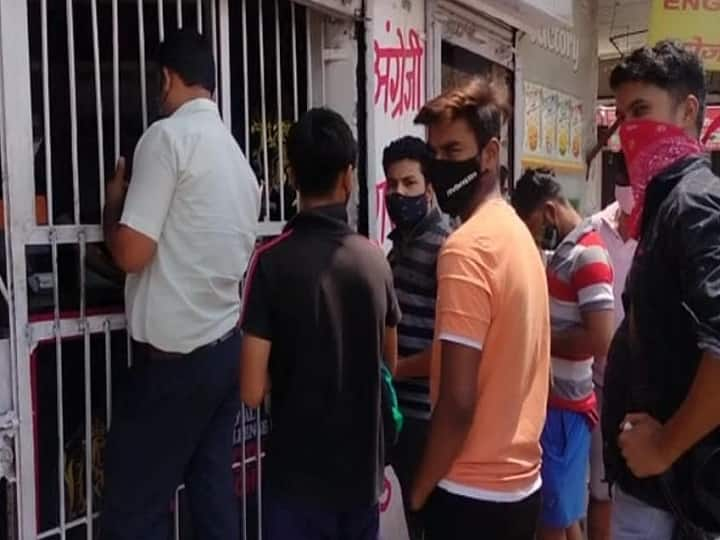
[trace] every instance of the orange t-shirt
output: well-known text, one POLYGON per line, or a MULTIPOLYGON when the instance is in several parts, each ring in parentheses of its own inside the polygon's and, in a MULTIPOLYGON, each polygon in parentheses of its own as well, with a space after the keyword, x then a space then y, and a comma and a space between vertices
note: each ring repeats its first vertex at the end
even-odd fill
POLYGON ((440 373, 440 341, 450 341, 476 348, 481 355, 477 383, 477 403, 471 429, 462 449, 445 478, 445 483, 482 492, 505 494, 534 490, 539 484, 541 457, 540 437, 544 425, 549 389, 550 339, 549 303, 545 270, 539 252, 528 229, 509 205, 501 199, 493 199, 483 204, 468 221, 449 237, 438 258, 438 291, 434 349, 431 373, 431 398, 436 403, 440 373))

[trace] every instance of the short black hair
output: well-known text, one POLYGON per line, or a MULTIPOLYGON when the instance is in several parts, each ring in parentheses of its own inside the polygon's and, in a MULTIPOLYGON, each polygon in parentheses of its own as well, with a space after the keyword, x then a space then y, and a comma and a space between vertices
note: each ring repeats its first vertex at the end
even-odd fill
POLYGON ((391 165, 405 159, 416 161, 420 164, 421 170, 425 178, 426 182, 429 182, 429 169, 434 157, 434 154, 426 142, 417 137, 411 136, 406 136, 396 140, 391 143, 384 149, 382 162, 384 171, 387 176, 388 170, 391 165))
POLYGON ((177 73, 187 86, 201 86, 212 94, 215 90, 215 63, 211 46, 209 41, 195 30, 189 29, 180 29, 167 35, 162 43, 158 47, 156 55, 156 62, 160 68, 164 67, 177 73))
POLYGON ((301 194, 313 196, 327 195, 334 189, 339 175, 350 166, 356 166, 358 151, 357 143, 348 124, 339 113, 326 108, 314 108, 305 113, 289 130, 287 142, 287 154, 294 177, 295 186, 301 194))
POLYGON ((537 209, 546 201, 557 199, 565 201, 561 185, 557 182, 554 171, 544 168, 533 169, 531 168, 526 170, 517 182, 511 198, 511 203, 520 217, 524 219, 537 209))
POLYGON ((690 95, 694 95, 698 100, 700 104, 697 121, 698 130, 702 130, 706 97, 706 81, 702 63, 698 55, 676 42, 664 40, 653 47, 646 46, 636 50, 627 57, 613 69, 610 79, 610 85, 614 92, 622 85, 629 82, 640 82, 654 85, 670 93, 678 103, 685 99, 690 95))

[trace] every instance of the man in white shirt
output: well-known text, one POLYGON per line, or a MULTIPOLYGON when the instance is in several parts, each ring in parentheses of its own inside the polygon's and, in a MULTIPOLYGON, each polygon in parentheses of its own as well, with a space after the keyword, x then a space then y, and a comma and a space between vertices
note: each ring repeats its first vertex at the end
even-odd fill
MULTIPOLYGON (((615 326, 616 330, 624 318, 622 298, 628 273, 632 264, 637 242, 629 236, 628 222, 634 206, 634 197, 625 168, 625 161, 621 152, 614 156, 618 166, 615 181, 615 195, 616 201, 592 217, 592 222, 604 241, 614 269, 615 326)), ((588 517, 588 531, 590 540, 609 540, 611 507, 609 486, 605 479, 605 470, 603 460, 603 447, 602 430, 598 427, 592 431, 591 452, 590 498, 588 517)), ((594 362, 593 380, 599 409, 601 409, 604 383, 605 359, 594 362)))
POLYGON ((237 381, 240 336, 237 329, 240 312, 239 286, 255 242, 259 202, 258 182, 236 142, 222 122, 216 105, 211 99, 214 88, 214 61, 209 43, 197 33, 185 30, 168 37, 159 49, 158 63, 164 77, 160 108, 167 117, 152 124, 136 147, 131 182, 126 185, 123 159, 108 185, 104 218, 105 240, 116 263, 127 275, 125 292, 128 327, 133 339, 133 362, 127 385, 116 396, 106 451, 104 509, 102 532, 104 540, 167 539, 169 531, 169 510, 176 487, 185 483, 193 522, 198 538, 224 540, 238 537, 238 515, 231 468, 234 421, 239 407, 237 381))

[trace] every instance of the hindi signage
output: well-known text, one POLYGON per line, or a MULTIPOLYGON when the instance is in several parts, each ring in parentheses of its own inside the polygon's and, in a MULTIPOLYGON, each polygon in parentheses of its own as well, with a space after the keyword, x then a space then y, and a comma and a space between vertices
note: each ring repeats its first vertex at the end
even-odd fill
POLYGON ((393 227, 385 206, 385 177, 382 165, 382 156, 384 148, 395 139, 407 135, 415 135, 421 138, 425 137, 424 127, 414 125, 415 116, 425 102, 425 64, 426 60, 425 13, 424 7, 420 2, 407 3, 396 1, 374 2, 372 15, 374 39, 370 51, 372 56, 373 76, 372 108, 374 132, 373 136, 375 163, 371 165, 375 170, 374 186, 375 225, 374 240, 387 250, 391 247, 387 237, 393 227))
POLYGON ((697 53, 703 61, 705 69, 709 71, 720 71, 720 40, 717 30, 720 25, 720 0, 652 0, 652 5, 650 17, 648 42, 652 44, 664 39, 669 39, 681 41, 690 49, 697 53))
MULTIPOLYGON (((416 29, 409 29, 395 28, 396 43, 384 46, 376 39, 374 43, 374 64, 375 88, 374 101, 375 105, 382 104, 383 112, 390 115, 393 119, 403 116, 406 111, 418 111, 423 102, 422 87, 424 52, 424 47, 419 34, 416 29)), ((387 20, 385 24, 386 34, 391 34, 393 29, 391 20, 387 20)))

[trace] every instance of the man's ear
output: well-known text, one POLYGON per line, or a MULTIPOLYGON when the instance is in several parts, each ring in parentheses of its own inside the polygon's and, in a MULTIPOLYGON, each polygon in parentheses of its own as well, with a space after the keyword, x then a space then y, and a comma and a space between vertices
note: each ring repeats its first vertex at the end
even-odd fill
POLYGON ((426 180, 426 187, 425 194, 428 201, 431 205, 432 205, 435 200, 435 193, 431 183, 430 182, 426 180))
POLYGON ((493 137, 483 148, 480 155, 480 163, 482 171, 494 171, 499 170, 500 151, 501 149, 499 140, 493 137))
POLYGON ((162 91, 165 95, 170 90, 173 80, 173 72, 166 67, 162 67, 161 75, 162 81, 162 91))
POLYGON ((686 98, 683 109, 683 125, 686 131, 698 132, 698 136, 702 135, 698 131, 701 129, 698 125, 698 116, 700 108, 700 104, 699 100, 696 96, 691 94, 686 98))
POLYGON ((558 217, 558 210, 556 204, 549 200, 544 202, 543 207, 543 215, 546 222, 547 223, 557 227, 558 217))
POLYGON ((348 194, 352 194, 354 183, 354 169, 352 165, 348 165, 344 172, 342 174, 342 184, 345 190, 348 194))

